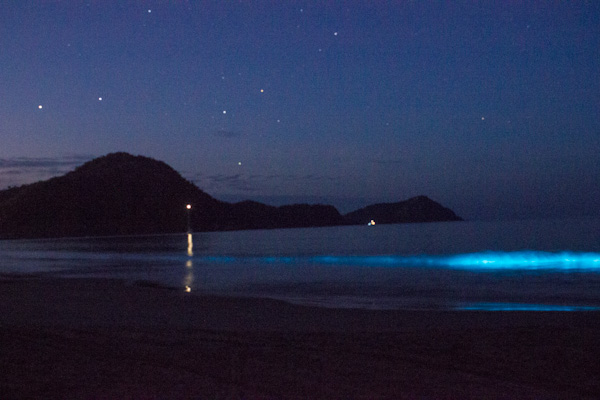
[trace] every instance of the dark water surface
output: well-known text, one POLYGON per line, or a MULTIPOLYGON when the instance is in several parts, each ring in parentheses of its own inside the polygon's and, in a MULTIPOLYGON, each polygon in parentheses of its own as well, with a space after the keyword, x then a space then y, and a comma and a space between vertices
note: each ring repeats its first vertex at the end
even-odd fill
POLYGON ((178 288, 194 293, 277 298, 292 302, 332 307, 423 309, 544 310, 600 310, 600 219, 574 219, 533 221, 432 223, 204 233, 125 237, 0 241, 0 273, 50 275, 54 276, 122 278, 131 281, 146 281, 178 288))

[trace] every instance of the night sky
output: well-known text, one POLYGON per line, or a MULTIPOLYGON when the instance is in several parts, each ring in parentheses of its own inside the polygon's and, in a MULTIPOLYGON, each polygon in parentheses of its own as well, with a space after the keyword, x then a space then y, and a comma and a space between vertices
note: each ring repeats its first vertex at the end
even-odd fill
POLYGON ((94 1, 9 1, 0 8, 0 189, 63 174, 88 160, 119 150, 163 160, 214 197, 229 201, 251 199, 275 205, 303 202, 334 204, 342 213, 376 202, 400 201, 422 193, 445 205, 467 220, 600 215, 600 2, 426 1, 94 1))

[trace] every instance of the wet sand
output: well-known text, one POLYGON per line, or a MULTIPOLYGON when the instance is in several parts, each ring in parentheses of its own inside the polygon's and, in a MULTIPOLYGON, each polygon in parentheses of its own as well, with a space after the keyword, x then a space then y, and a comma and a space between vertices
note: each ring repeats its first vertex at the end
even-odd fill
POLYGON ((377 399, 572 399, 600 397, 600 312, 429 312, 328 309, 297 306, 274 300, 230 298, 197 295, 148 285, 130 284, 112 280, 22 278, 6 277, 0 281, 0 391, 2 398, 137 399, 241 398, 250 399, 377 399))

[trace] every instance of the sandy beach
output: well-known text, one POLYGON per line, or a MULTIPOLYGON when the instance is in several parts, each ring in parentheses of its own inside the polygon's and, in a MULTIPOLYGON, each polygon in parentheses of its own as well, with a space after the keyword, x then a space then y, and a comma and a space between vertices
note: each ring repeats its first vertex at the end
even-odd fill
POLYGON ((73 279, 49 279, 7 276, 0 280, 0 392, 3 399, 39 398, 100 399, 185 399, 196 398, 227 399, 384 399, 572 399, 600 397, 600 312, 435 312, 351 310, 304 307, 273 300, 213 297, 142 284, 130 284, 113 280, 73 279))

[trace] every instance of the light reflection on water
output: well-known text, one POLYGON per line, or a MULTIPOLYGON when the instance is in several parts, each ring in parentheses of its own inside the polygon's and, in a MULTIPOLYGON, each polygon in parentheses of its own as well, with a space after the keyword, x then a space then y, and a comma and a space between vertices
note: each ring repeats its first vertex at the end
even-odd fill
POLYGON ((187 255, 190 257, 194 256, 193 255, 193 235, 190 233, 188 233, 187 236, 187 255))
POLYGON ((186 260, 186 272, 183 281, 183 285, 185 289, 186 292, 191 292, 194 281, 193 264, 192 260, 188 260, 187 262, 186 260))
POLYGON ((184 275, 183 286, 186 292, 191 292, 194 279, 193 268, 193 262, 191 257, 193 257, 193 237, 192 233, 188 232, 187 235, 187 256, 191 258, 188 259, 185 264, 187 273, 184 275))
POLYGON ((208 233, 123 237, 0 242, 0 273, 42 273, 63 276, 88 276, 150 281, 196 293, 277 298, 298 303, 335 307, 485 310, 568 311, 591 311, 600 308, 600 221, 586 223, 580 221, 571 226, 555 222, 500 224, 469 223, 388 225, 368 228, 356 227, 208 233))

